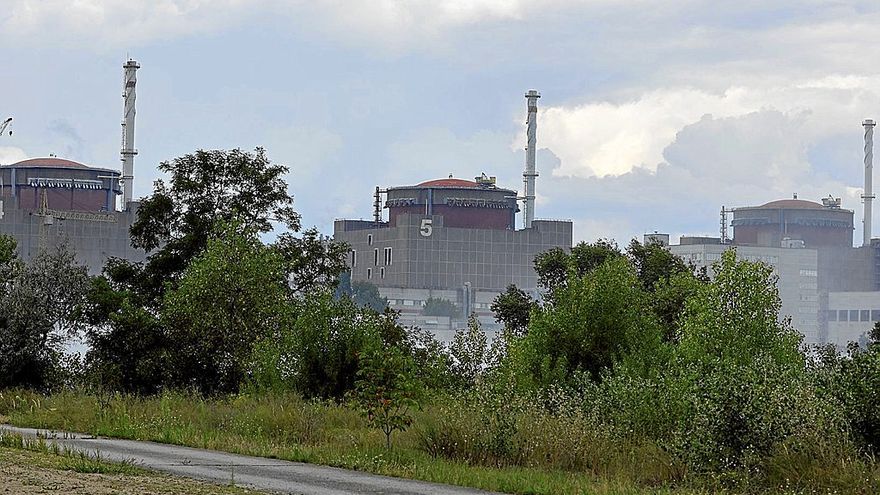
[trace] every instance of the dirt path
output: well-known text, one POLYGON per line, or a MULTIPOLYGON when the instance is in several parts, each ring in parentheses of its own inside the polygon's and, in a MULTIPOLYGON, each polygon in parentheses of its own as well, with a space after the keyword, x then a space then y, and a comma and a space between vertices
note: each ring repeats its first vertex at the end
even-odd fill
POLYGON ((53 454, 5 448, 0 448, 0 495, 62 494, 67 495, 106 495, 130 494, 167 495, 174 494, 213 495, 238 495, 251 494, 255 492, 160 474, 127 475, 119 474, 91 474, 59 469, 63 459, 53 454))

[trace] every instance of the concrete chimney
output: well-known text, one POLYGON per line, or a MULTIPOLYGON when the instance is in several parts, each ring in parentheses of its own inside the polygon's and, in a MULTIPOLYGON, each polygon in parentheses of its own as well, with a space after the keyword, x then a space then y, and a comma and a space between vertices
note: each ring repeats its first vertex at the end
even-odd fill
POLYGON ((538 175, 536 171, 536 138, 537 116, 537 101, 540 95, 536 90, 530 90, 525 94, 528 104, 527 137, 526 158, 525 170, 523 174, 524 180, 524 228, 531 228, 534 219, 536 190, 535 189, 535 182, 538 175))
POLYGON ((863 246, 870 246, 872 233, 872 202, 874 198, 872 184, 873 180, 872 175, 873 163, 873 129, 876 123, 871 119, 866 119, 863 121, 865 142, 864 149, 864 156, 865 176, 864 191, 862 198, 864 202, 863 239, 863 246))
POLYGON ((122 146, 121 150, 123 193, 123 210, 129 210, 129 204, 132 200, 133 187, 134 157, 139 152, 135 149, 136 83, 136 72, 141 66, 135 61, 130 59, 123 65, 124 71, 124 85, 123 89, 124 107, 124 118, 122 124, 122 146))

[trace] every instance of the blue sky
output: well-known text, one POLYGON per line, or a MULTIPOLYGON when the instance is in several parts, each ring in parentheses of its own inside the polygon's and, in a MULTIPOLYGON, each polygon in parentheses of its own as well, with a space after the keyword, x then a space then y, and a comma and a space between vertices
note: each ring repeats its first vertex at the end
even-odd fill
POLYGON ((122 64, 128 55, 140 61, 135 196, 148 195, 159 162, 202 148, 265 147, 273 159, 290 167, 289 184, 305 223, 330 234, 334 217, 370 217, 373 187, 406 184, 449 175, 471 178, 483 172, 498 176, 501 185, 521 190, 526 89, 542 91, 538 129, 538 218, 573 218, 577 241, 612 236, 622 243, 653 229, 674 234, 717 234, 719 207, 758 204, 797 193, 806 200, 839 195, 860 221, 862 118, 880 118, 876 34, 880 9, 869 2, 745 1, 730 3, 672 0, 665 2, 452 0, 448 1, 126 0, 1 0, 0 31, 0 115, 15 117, 15 135, 0 137, 0 163, 52 153, 98 166, 117 167, 120 136, 122 64))

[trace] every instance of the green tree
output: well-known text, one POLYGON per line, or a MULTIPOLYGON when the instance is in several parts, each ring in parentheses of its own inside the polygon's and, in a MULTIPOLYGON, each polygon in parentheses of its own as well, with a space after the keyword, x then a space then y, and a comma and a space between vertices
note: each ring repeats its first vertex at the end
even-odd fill
POLYGON ((496 321, 503 324, 506 330, 511 334, 515 336, 521 336, 525 334, 528 328, 531 312, 537 308, 537 302, 528 294, 511 283, 503 293, 499 294, 493 301, 491 308, 495 316, 496 321))
POLYGON ((462 388, 470 388, 476 385, 488 368, 489 352, 487 337, 475 315, 471 315, 468 319, 467 327, 456 331, 450 344, 449 350, 452 361, 452 373, 456 380, 462 388))
POLYGON ((349 249, 348 244, 323 238, 315 228, 306 231, 298 237, 289 232, 282 233, 272 247, 281 255, 292 293, 301 293, 315 290, 319 288, 335 289, 340 281, 340 276, 347 271, 346 259, 349 249))
POLYGON ((329 289, 306 294, 292 302, 293 318, 276 332, 261 340, 256 346, 254 377, 258 385, 269 387, 281 387, 296 390, 306 397, 342 399, 348 391, 353 389, 356 376, 360 366, 359 357, 368 346, 377 345, 381 340, 379 329, 381 315, 371 310, 358 307, 348 298, 335 299, 329 289))
POLYGON ((437 316, 453 318, 457 318, 461 316, 461 310, 451 301, 441 298, 429 297, 426 301, 425 305, 422 309, 422 314, 426 316, 437 316))
POLYGON ((693 269, 679 257, 675 255, 660 243, 654 242, 642 244, 633 238, 627 249, 627 253, 634 267, 639 278, 646 290, 654 291, 657 284, 661 282, 668 282, 671 278, 684 273, 693 273, 693 269))
POLYGON ((204 252, 187 267, 178 286, 166 293, 163 303, 161 320, 168 332, 168 338, 173 345, 172 364, 179 385, 192 386, 206 394, 235 392, 243 380, 253 354, 254 343, 276 333, 286 322, 286 281, 281 257, 275 251, 264 246, 251 227, 235 223, 220 225, 204 252))
POLYGON ((298 231, 300 223, 299 215, 292 208, 293 199, 289 194, 283 176, 289 170, 284 166, 272 163, 262 148, 258 148, 252 153, 240 150, 201 150, 159 164, 159 170, 170 175, 169 185, 162 180, 156 181, 152 195, 142 201, 137 211, 137 219, 131 228, 132 245, 151 253, 144 264, 132 264, 127 268, 137 276, 128 278, 131 288, 148 296, 148 302, 159 304, 166 286, 173 288, 190 262, 206 248, 214 227, 219 222, 240 222, 244 228, 260 233, 272 231, 272 221, 280 222, 292 231, 298 231))
POLYGON ((823 418, 823 406, 816 396, 806 372, 806 360, 799 347, 802 337, 786 322, 779 322, 780 301, 772 268, 764 264, 737 260, 735 248, 724 253, 714 268, 716 275, 713 281, 700 287, 696 294, 688 299, 681 323, 681 341, 676 347, 669 383, 682 393, 668 397, 668 404, 677 404, 674 448, 697 470, 721 470, 749 467, 754 461, 768 455, 779 442, 797 435, 832 435, 821 427, 829 423, 823 418))
POLYGON ((348 297, 358 306, 364 308, 368 308, 380 313, 385 311, 388 307, 388 300, 380 295, 378 288, 373 284, 367 281, 351 281, 351 272, 343 272, 339 277, 339 282, 336 288, 335 293, 335 298, 348 297))
POLYGON ((552 302, 555 289, 562 287, 571 280, 570 273, 572 272, 579 277, 585 275, 603 264, 607 260, 624 256, 617 245, 613 240, 601 239, 593 243, 581 242, 572 248, 569 253, 559 248, 554 248, 536 256, 534 263, 540 286, 547 290, 546 298, 547 302, 552 302))
POLYGON ((386 448, 391 449, 392 445, 391 438, 394 431, 404 431, 413 423, 412 410, 418 408, 419 387, 416 381, 413 361, 397 347, 381 345, 366 348, 361 357, 362 364, 357 374, 354 393, 355 400, 371 427, 379 429, 386 435, 386 448))
MULTIPOLYGON (((152 194, 142 201, 137 211, 137 219, 131 229, 132 244, 148 251, 148 258, 141 264, 118 259, 108 260, 100 280, 93 282, 89 294, 88 314, 91 327, 88 336, 92 351, 89 356, 90 368, 116 377, 112 382, 126 390, 148 392, 160 389, 171 374, 156 371, 177 368, 168 361, 180 349, 171 337, 173 329, 165 327, 169 319, 161 314, 166 304, 165 292, 176 290, 191 263, 205 251, 217 225, 237 222, 244 232, 266 233, 272 229, 272 222, 280 222, 293 232, 299 229, 299 217, 294 211, 284 178, 288 168, 271 162, 263 149, 258 148, 253 152, 238 150, 201 150, 160 164, 159 169, 170 175, 169 181, 156 181, 152 194)), ((335 245, 324 245, 310 232, 300 240, 289 239, 283 234, 275 250, 284 272, 298 287, 327 282, 326 278, 332 278, 339 248, 335 245), (323 258, 324 265, 314 269, 306 258, 317 249, 323 258), (304 267, 310 270, 298 278, 299 270, 304 267)))
POLYGON ((565 283, 555 289, 554 304, 541 307, 532 314, 528 332, 525 337, 513 343, 511 357, 524 375, 533 383, 540 386, 566 382, 576 374, 585 373, 594 380, 598 380, 603 372, 627 357, 644 360, 652 360, 660 344, 660 327, 649 306, 650 301, 629 261, 621 256, 610 256, 604 263, 582 275, 572 271, 565 283))
POLYGON ((77 263, 74 255, 64 243, 52 249, 43 250, 26 264, 19 265, 14 254, 14 244, 8 241, 0 243, 0 262, 6 278, 0 303, 0 387, 19 386, 46 388, 56 385, 55 378, 60 371, 63 346, 79 332, 88 279, 86 267, 77 263))

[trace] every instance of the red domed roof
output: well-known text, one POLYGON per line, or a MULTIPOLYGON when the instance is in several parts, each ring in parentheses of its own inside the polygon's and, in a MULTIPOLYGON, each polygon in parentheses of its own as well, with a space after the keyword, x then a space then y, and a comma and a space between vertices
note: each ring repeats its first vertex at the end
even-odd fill
POLYGON ((77 168, 84 169, 91 168, 86 165, 69 160, 53 157, 48 157, 46 158, 37 158, 27 159, 8 166, 17 167, 29 167, 62 168, 77 168))
POLYGON ((437 179, 424 182, 417 185, 419 187, 450 187, 473 188, 479 188, 480 186, 476 182, 462 179, 450 178, 446 178, 442 179, 437 179))
POLYGON ((780 200, 772 201, 760 206, 759 208, 772 209, 824 209, 823 205, 821 204, 810 201, 795 199, 786 199, 780 200))

